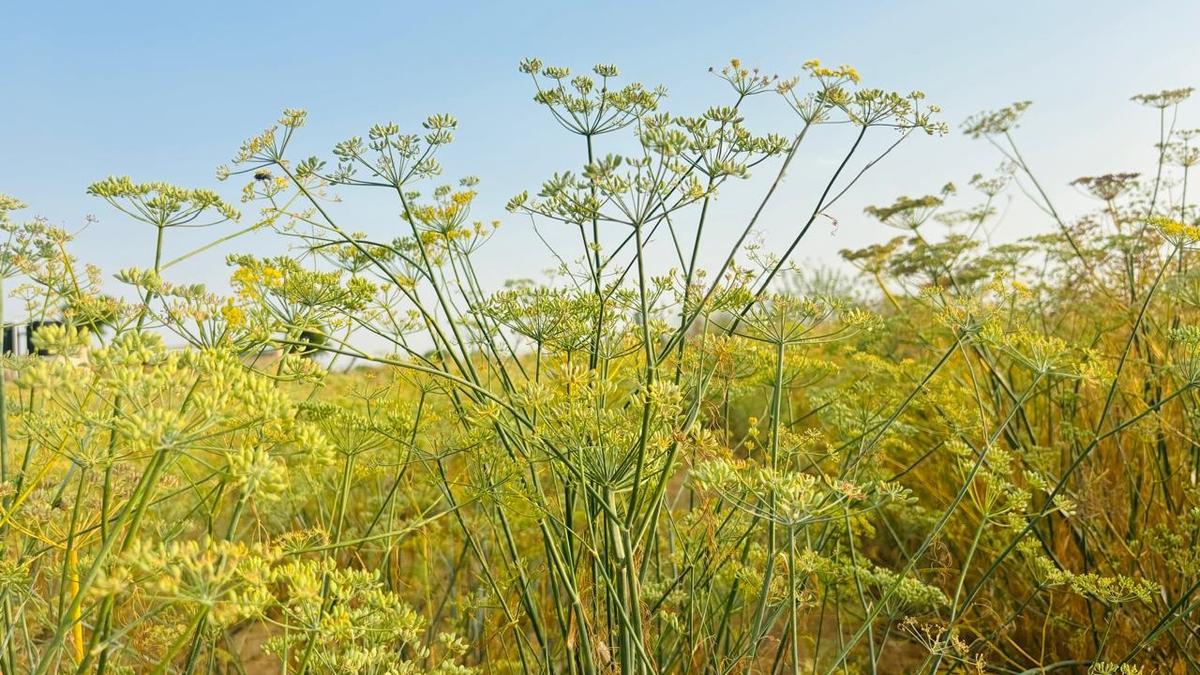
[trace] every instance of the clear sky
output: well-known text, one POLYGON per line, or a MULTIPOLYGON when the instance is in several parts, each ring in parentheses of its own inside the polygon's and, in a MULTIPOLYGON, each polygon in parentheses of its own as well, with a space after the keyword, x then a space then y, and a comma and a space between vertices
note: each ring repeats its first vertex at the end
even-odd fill
MULTIPOLYGON (((1077 176, 1152 168, 1157 117, 1127 100, 1133 93, 1200 84, 1200 2, 1061 1, 757 2, 560 2, 403 3, 308 2, 9 2, 0 25, 0 66, 4 95, 0 112, 0 191, 24 199, 35 213, 74 230, 89 213, 100 219, 79 234, 77 255, 110 271, 147 261, 153 236, 84 192, 89 182, 110 174, 216 188, 235 200, 241 185, 216 183, 213 169, 228 160, 241 141, 271 123, 285 105, 307 108, 310 122, 299 141, 301 153, 327 155, 332 144, 385 120, 413 129, 431 112, 451 112, 461 120, 457 141, 443 156, 447 178, 477 174, 482 180, 476 217, 502 218, 506 224, 483 258, 493 282, 505 277, 535 275, 550 259, 526 223, 503 212, 504 201, 556 171, 580 166, 580 148, 531 99, 531 87, 515 66, 526 55, 582 71, 599 62, 618 64, 625 79, 668 86, 667 110, 691 114, 723 99, 727 91, 706 70, 734 56, 782 75, 794 74, 807 59, 855 65, 868 85, 897 90, 923 89, 955 129, 971 113, 1027 98, 1036 102, 1019 133, 1028 159, 1069 211, 1084 204, 1066 183, 1077 176)), ((999 159, 986 145, 955 134, 907 143, 835 210, 840 225, 816 227, 796 259, 833 263, 837 250, 894 236, 862 215, 863 204, 887 202, 899 194, 922 194, 995 167, 999 159)), ((766 215, 762 233, 768 245, 782 241, 814 197, 805 177, 825 173, 837 159, 831 151, 803 156, 785 193, 766 215)), ((384 234, 396 231, 396 206, 350 196, 345 212, 349 228, 384 234)), ((790 131, 781 101, 763 99, 748 120, 759 131, 790 131)), ((217 284, 227 276, 222 253, 211 253, 178 274, 217 284)), ((734 191, 723 203, 717 234, 739 230, 749 194, 734 191)), ((1003 226, 1012 234, 1029 234, 1049 227, 1033 212, 1015 206, 1003 226)), ((270 237, 257 235, 234 248, 261 252, 279 248, 270 237)), ((1183 126, 1200 126, 1200 100, 1185 104, 1183 126)), ((182 252, 188 242, 176 240, 168 254, 182 252)))

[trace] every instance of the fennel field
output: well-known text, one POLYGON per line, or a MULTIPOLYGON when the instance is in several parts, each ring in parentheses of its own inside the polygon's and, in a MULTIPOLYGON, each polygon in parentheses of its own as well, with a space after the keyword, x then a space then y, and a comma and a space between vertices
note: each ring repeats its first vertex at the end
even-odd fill
POLYGON ((852 68, 808 61, 794 77, 774 77, 735 60, 713 71, 711 108, 676 111, 664 89, 632 83, 610 64, 577 72, 531 59, 520 64, 536 111, 578 161, 511 199, 503 215, 473 211, 482 182, 438 161, 459 130, 453 116, 374 125, 314 158, 293 153, 308 113, 293 109, 234 149, 210 186, 192 188, 113 175, 87 188, 131 236, 156 244, 140 267, 100 271, 72 246, 71 235, 13 197, 0 196, 0 277, 6 325, 28 326, 29 347, 5 354, 0 404, 0 672, 6 675, 62 673, 624 673, 1200 673, 1200 221, 1188 174, 1200 161, 1200 121, 1187 88, 1134 96, 1122 113, 1158 121, 1142 165, 1114 175, 1045 176, 1025 160, 1021 124, 1037 124, 1037 108, 1023 101, 949 126, 922 93, 876 89, 852 68), (842 274, 818 274, 796 263, 814 226, 911 137, 965 134, 993 147, 999 168, 940 190, 866 208, 876 243, 841 253, 842 274), (572 235, 553 278, 492 287, 480 280, 479 251, 527 221, 572 235), (786 174, 820 159, 831 171, 784 239, 756 240, 764 210, 790 188, 786 174), (368 235, 334 206, 367 193, 395 201, 388 236, 368 235), (211 289, 179 276, 177 263, 215 250, 227 255, 229 287, 211 289), (1002 199, 1033 204, 1039 234, 993 242, 1002 199), (736 220, 709 208, 731 184, 756 196, 736 220), (1044 186, 1070 184, 1090 197, 1090 210, 1064 213, 1044 186), (788 111, 791 126, 768 134, 747 110, 751 101, 788 111), (238 238, 270 231, 288 246, 284 256, 246 253, 238 238), (205 226, 210 243, 190 253, 174 245, 181 229, 205 226), (828 134, 846 141, 832 157, 808 149, 828 134), (732 244, 705 270, 714 231, 732 244))

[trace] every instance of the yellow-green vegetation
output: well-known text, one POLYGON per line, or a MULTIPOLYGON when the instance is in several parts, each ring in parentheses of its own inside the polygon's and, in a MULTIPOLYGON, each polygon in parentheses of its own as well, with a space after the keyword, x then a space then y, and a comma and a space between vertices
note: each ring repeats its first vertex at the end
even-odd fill
POLYGON ((478 251, 504 230, 472 212, 479 180, 443 181, 438 156, 458 128, 452 116, 434 115, 415 131, 387 122, 336 145, 328 159, 290 156, 307 115, 297 109, 244 143, 218 178, 243 186, 238 210, 213 191, 109 177, 89 188, 157 247, 153 261, 110 279, 72 258, 69 236, 3 197, 2 289, 25 304, 21 319, 56 320, 34 334, 43 356, 7 356, 0 396, 0 673, 989 673, 1179 673, 1200 671, 1200 279, 1197 210, 1188 200, 1188 172, 1200 159, 1195 133, 1175 128, 1187 89, 1135 97, 1162 120, 1149 171, 1078 178, 1073 185, 1096 199, 1092 212, 1061 213, 1018 148, 1025 102, 969 119, 962 132, 992 144, 1004 159, 997 175, 867 209, 865 217, 901 234, 843 254, 859 278, 815 275, 792 262, 810 228, 909 136, 948 132, 922 95, 862 87, 855 69, 807 62, 797 78, 770 77, 735 60, 715 73, 724 88, 718 104, 691 117, 665 112, 666 90, 623 83, 613 65, 581 75, 531 59, 521 64, 548 119, 559 125, 582 164, 509 201, 511 226, 559 227, 578 238, 552 281, 486 289, 477 272, 478 251), (211 250, 253 230, 273 230, 292 245, 290 256, 231 255, 228 294, 178 280, 169 242, 176 227, 212 226, 211 250), (761 213, 787 186, 784 173, 808 160, 833 169, 783 240, 754 244, 761 213), (374 187, 397 201, 393 240, 360 234, 330 206, 374 187), (997 201, 1014 193, 1045 212, 1044 234, 992 245, 997 201), (713 199, 735 180, 758 194, 741 220, 712 216, 713 199), (749 100, 792 110, 792 126, 778 135, 750 129, 749 100), (700 270, 706 231, 733 241, 718 269, 700 270), (839 155, 807 155, 816 137, 848 139, 839 155))

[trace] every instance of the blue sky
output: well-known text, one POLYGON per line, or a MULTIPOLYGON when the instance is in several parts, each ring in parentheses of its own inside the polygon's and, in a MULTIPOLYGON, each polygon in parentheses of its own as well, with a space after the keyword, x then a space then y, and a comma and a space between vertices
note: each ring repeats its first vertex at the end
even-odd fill
MULTIPOLYGON (((327 155, 332 144, 385 120, 413 129, 431 112, 451 112, 461 120, 457 142, 442 156, 447 178, 477 174, 482 180, 476 216, 502 219, 506 225, 481 258, 491 281, 537 274, 551 259, 527 223, 502 211, 507 198, 581 162, 578 141, 559 130, 531 99, 531 88, 515 66, 526 55, 583 71, 598 62, 618 64, 627 79, 668 86, 670 111, 695 114, 727 93, 706 70, 735 56, 781 75, 794 74, 808 58, 857 66, 867 85, 903 91, 919 87, 942 106, 952 127, 974 112, 1029 98, 1035 102, 1019 135, 1028 159, 1069 213, 1087 205, 1066 183, 1080 175, 1152 168, 1157 126, 1155 113, 1127 101, 1134 93, 1200 84, 1200 50, 1195 39, 1200 2, 798 2, 785 2, 274 3, 204 2, 10 3, 4 12, 0 56, 4 101, 0 109, 0 190, 30 203, 29 211, 74 230, 92 213, 100 219, 79 233, 76 253, 110 271, 147 261, 153 235, 84 193, 88 183, 110 174, 216 188, 235 200, 240 185, 216 183, 213 169, 228 160, 242 139, 270 124, 284 106, 306 107, 310 121, 299 142, 299 153, 327 155)), ((862 215, 862 205, 889 201, 899 194, 922 194, 995 167, 999 159, 986 145, 954 133, 942 139, 918 138, 905 145, 837 207, 838 228, 816 227, 796 259, 833 264, 837 250, 894 236, 862 215)), ((814 197, 810 182, 836 162, 834 142, 801 159, 783 195, 763 219, 766 246, 790 240, 789 231, 814 197)), ((355 231, 396 232, 396 206, 350 193, 341 212, 355 231)), ((722 200, 715 238, 740 230, 746 205, 762 188, 737 188, 722 200)), ((788 131, 793 123, 778 101, 764 98, 748 120, 759 131, 788 131)), ((179 276, 219 284, 228 275, 219 251, 180 267, 179 276)), ((1002 227, 1012 237, 1049 227, 1036 212, 1015 204, 1002 227)), ((233 248, 263 253, 279 249, 278 239, 256 234, 233 248)), ((168 256, 219 232, 189 233, 168 243, 168 256)), ((1182 126, 1200 126, 1200 102, 1185 104, 1182 126)), ((716 242, 705 253, 718 256, 716 242)))

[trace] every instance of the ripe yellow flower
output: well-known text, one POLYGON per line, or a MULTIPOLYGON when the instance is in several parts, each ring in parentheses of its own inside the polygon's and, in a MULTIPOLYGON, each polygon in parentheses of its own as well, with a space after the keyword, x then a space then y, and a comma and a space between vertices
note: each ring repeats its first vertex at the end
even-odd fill
POLYGON ((231 327, 238 328, 245 324, 245 314, 242 309, 234 305, 232 297, 227 302, 221 309, 222 316, 231 327))

